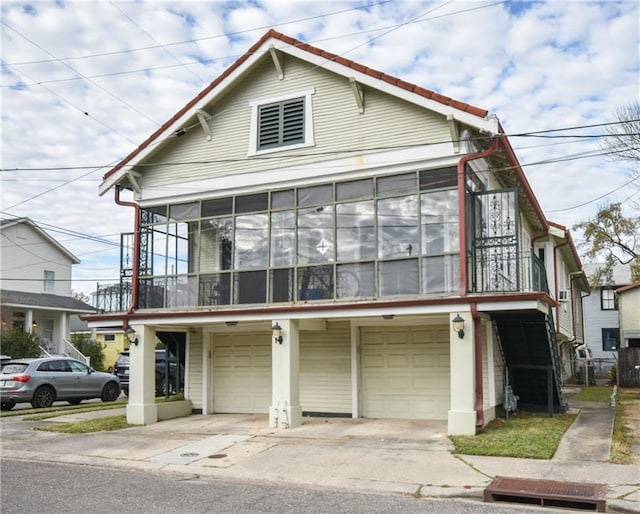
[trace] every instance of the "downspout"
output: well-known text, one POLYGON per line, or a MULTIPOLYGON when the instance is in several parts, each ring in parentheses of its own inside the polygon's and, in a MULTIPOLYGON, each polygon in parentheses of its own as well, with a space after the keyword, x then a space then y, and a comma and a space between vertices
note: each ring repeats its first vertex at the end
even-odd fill
POLYGON ((128 327, 128 317, 133 313, 138 301, 138 288, 139 266, 140 248, 139 244, 140 226, 140 207, 137 203, 120 200, 120 186, 116 184, 115 191, 115 195, 114 200, 117 205, 133 207, 135 210, 134 235, 134 251, 132 277, 131 298, 131 302, 126 315, 123 320, 123 329, 126 331, 128 327))
MULTIPOLYGON (((494 137, 487 149, 475 154, 468 154, 461 157, 457 166, 457 177, 459 224, 460 258, 460 282, 459 293, 462 298, 467 295, 468 272, 467 253, 467 236, 466 195, 466 181, 465 177, 466 165, 470 161, 488 157, 497 152, 500 138, 494 137)), ((470 304, 474 326, 475 366, 476 412, 476 426, 481 428, 484 424, 483 401, 482 356, 482 346, 481 323, 477 310, 477 304, 474 302, 470 304)))
MULTIPOLYGON (((573 293, 574 283, 577 279, 582 277, 583 273, 582 270, 578 272, 572 272, 569 274, 570 278, 571 302, 571 307, 572 327, 574 339, 577 339, 577 327, 576 306, 573 301, 573 293)), ((583 297, 580 293, 580 312, 581 318, 580 323, 582 327, 581 334, 584 343, 584 325, 583 308, 582 301, 583 297)))
POLYGON ((475 407, 476 413, 476 427, 480 428, 484 426, 483 397, 482 374, 482 335, 481 331, 482 325, 480 317, 478 313, 476 301, 470 304, 472 318, 474 326, 475 365, 476 389, 476 403, 475 407))
POLYGON ((459 265, 460 269, 460 282, 459 293, 462 298, 467 295, 468 272, 467 253, 467 230, 466 226, 467 222, 466 209, 466 183, 465 176, 466 164, 471 161, 487 157, 492 155, 497 151, 498 147, 499 138, 495 137, 487 149, 475 154, 469 154, 462 156, 458 162, 457 169, 458 207, 459 217, 459 227, 460 261, 459 265))
POLYGON ((558 278, 557 255, 557 250, 560 248, 569 244, 568 231, 565 230, 565 241, 557 245, 554 245, 553 252, 554 278, 554 298, 557 304, 556 311, 556 330, 559 331, 560 327, 560 305, 558 291, 558 278))

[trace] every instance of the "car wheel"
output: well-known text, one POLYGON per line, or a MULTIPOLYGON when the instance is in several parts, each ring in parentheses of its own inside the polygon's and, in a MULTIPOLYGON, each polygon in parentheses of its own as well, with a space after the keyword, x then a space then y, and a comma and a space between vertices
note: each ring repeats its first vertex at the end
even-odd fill
POLYGON ((124 395, 128 397, 129 396, 129 392, 128 388, 122 388, 122 393, 123 391, 124 395))
POLYGON ((101 398, 103 402, 110 402, 114 401, 118 398, 120 393, 120 389, 118 385, 114 382, 109 382, 104 386, 101 398))
POLYGON ((167 390, 167 385, 163 380, 157 388, 156 393, 157 396, 165 396, 175 394, 175 386, 172 381, 169 382, 168 387, 168 393, 167 390))
POLYGON ((16 404, 15 402, 5 402, 1 403, 1 410, 4 411, 8 411, 14 408, 16 404))
POLYGON ((52 388, 48 387, 41 387, 36 390, 32 399, 31 404, 33 408, 45 408, 50 407, 53 403, 55 399, 55 392, 52 388))

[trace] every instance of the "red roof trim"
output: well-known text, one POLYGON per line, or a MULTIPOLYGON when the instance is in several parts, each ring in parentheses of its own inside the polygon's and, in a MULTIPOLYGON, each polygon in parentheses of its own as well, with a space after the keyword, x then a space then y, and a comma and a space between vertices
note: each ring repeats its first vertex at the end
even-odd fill
POLYGON ((638 281, 619 288, 615 290, 618 294, 622 293, 640 286, 640 281, 638 281))
POLYGON ((376 70, 366 67, 351 60, 325 51, 271 29, 265 34, 228 68, 150 136, 132 152, 104 175, 105 180, 119 170, 147 147, 172 124, 187 112, 198 102, 230 75, 262 46, 264 42, 270 38, 278 39, 313 54, 318 55, 359 72, 381 80, 424 97, 455 108, 479 117, 483 118, 488 114, 487 110, 457 101, 453 99, 399 79, 376 70))
POLYGON ((237 308, 214 310, 164 311, 146 312, 137 311, 131 314, 122 313, 96 314, 82 316, 81 319, 85 321, 102 321, 117 320, 127 316, 130 323, 136 319, 154 319, 207 318, 222 318, 232 316, 251 316, 267 314, 275 318, 292 314, 312 312, 316 313, 327 312, 338 312, 355 309, 369 309, 378 311, 382 313, 391 308, 406 308, 423 306, 446 305, 466 305, 477 303, 481 311, 483 303, 504 302, 540 301, 548 305, 557 306, 556 302, 545 293, 541 292, 525 292, 523 293, 478 295, 462 297, 446 297, 442 298, 362 302, 358 303, 335 303, 277 306, 248 308, 237 308))

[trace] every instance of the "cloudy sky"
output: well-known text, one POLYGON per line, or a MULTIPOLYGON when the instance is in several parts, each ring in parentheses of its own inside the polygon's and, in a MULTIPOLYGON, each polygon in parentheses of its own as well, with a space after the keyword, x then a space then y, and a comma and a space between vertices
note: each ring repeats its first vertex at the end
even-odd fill
POLYGON ((474 0, 410 1, 312 1, 262 0, 221 2, 211 1, 47 1, 17 2, 5 0, 1 3, 2 71, 0 86, 2 110, 1 217, 29 216, 83 261, 74 268, 73 290, 90 293, 97 283, 117 282, 119 270, 119 233, 133 230, 132 210, 114 205, 112 193, 98 197, 98 185, 107 169, 124 157, 231 64, 271 28, 392 75, 490 111, 500 119, 548 219, 569 227, 594 215, 606 201, 628 201, 634 192, 630 166, 603 156, 599 145, 605 124, 615 122, 617 109, 640 98, 640 4, 637 0, 604 2, 556 0, 546 2, 474 0), (541 130, 540 138, 517 136, 541 130))

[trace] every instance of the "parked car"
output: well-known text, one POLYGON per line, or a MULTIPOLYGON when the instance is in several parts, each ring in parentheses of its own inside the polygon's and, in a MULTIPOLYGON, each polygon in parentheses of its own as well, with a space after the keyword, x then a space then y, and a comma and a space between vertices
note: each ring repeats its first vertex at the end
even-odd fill
POLYGON ((30 402, 33 408, 42 408, 51 406, 54 401, 66 401, 72 404, 77 404, 86 399, 99 398, 104 402, 116 401, 120 394, 120 381, 116 375, 96 371, 82 362, 66 357, 48 357, 42 358, 14 359, 5 364, 0 371, 0 402, 2 410, 10 410, 18 403, 30 402))
MULTIPOLYGON (((183 367, 178 365, 177 359, 172 355, 168 355, 168 367, 169 377, 167 390, 166 372, 167 370, 167 358, 165 350, 156 350, 155 356, 156 362, 156 375, 155 388, 156 396, 165 396, 167 393, 172 394, 183 388, 183 384, 184 376, 183 367)), ((128 396, 129 392, 129 367, 130 351, 122 351, 114 364, 113 373, 119 377, 123 393, 128 396)))

